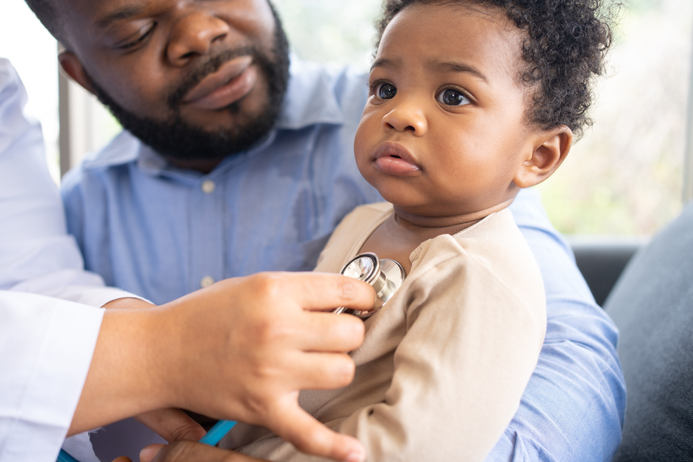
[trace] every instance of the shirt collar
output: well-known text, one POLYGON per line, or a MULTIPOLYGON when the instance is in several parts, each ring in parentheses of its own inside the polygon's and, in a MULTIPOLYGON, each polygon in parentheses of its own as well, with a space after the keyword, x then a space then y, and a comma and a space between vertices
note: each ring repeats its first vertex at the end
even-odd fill
POLYGON ((300 129, 313 124, 330 124, 341 125, 344 121, 344 115, 336 96, 334 87, 337 79, 331 75, 330 68, 317 63, 302 61, 292 55, 291 59, 290 78, 282 112, 276 126, 281 129, 300 129))
MULTIPOLYGON (((341 125, 344 121, 344 115, 336 96, 334 87, 336 80, 328 67, 317 63, 302 61, 292 54, 288 86, 282 109, 275 129, 246 154, 249 155, 260 150, 273 140, 276 135, 276 130, 298 130, 314 124, 326 124, 341 125)), ((82 168, 103 168, 138 161, 138 167, 150 174, 157 174, 172 168, 166 160, 127 131, 123 132, 117 136, 102 150, 87 156, 82 168)), ((238 154, 227 159, 218 166, 215 171, 223 166, 236 164, 234 160, 247 156, 238 154)))

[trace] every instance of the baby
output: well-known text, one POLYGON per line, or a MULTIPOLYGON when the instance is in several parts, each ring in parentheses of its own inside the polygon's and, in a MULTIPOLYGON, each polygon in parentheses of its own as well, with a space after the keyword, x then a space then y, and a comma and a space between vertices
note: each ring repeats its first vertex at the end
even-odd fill
MULTIPOLYGON (((538 266, 507 208, 521 188, 533 186, 548 178, 566 158, 574 137, 588 121, 585 114, 591 99, 589 85, 593 76, 601 73, 605 51, 611 43, 609 25, 600 19, 595 0, 552 1, 540 0, 387 0, 379 27, 379 42, 369 81, 370 94, 355 140, 355 157, 361 173, 388 202, 359 207, 341 222, 321 255, 316 271, 337 272, 358 253, 367 252, 402 263, 407 276, 402 286, 381 310, 367 320, 364 346, 352 353, 357 369, 352 385, 336 391, 306 391, 299 398, 302 406, 329 427, 357 437, 366 447, 370 461, 479 461, 489 453, 515 414, 542 347, 546 324, 544 291, 538 266)), ((250 455, 271 460, 314 460, 261 428, 240 424, 221 444, 250 455)))

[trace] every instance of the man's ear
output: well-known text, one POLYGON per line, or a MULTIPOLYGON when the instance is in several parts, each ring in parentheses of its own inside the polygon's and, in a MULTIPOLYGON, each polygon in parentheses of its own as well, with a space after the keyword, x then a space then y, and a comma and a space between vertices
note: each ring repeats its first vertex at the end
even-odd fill
POLYGON ((573 137, 572 131, 567 126, 563 125, 543 132, 535 144, 533 152, 524 161, 520 167, 513 181, 519 188, 525 188, 533 186, 540 183, 550 176, 561 164, 569 152, 572 145, 573 137))
POLYGON ((91 80, 85 71, 78 57, 70 51, 65 50, 60 52, 58 57, 60 65, 65 73, 76 82, 88 91, 93 94, 95 93, 91 80))

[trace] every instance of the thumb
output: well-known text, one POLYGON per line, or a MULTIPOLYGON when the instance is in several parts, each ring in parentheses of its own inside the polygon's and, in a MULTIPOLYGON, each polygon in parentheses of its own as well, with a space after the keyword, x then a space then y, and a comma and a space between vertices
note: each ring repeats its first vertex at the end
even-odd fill
POLYGON ((328 428, 299 407, 295 401, 285 407, 275 406, 275 413, 272 417, 278 425, 270 426, 279 436, 294 445, 299 451, 318 456, 346 462, 362 462, 366 460, 366 451, 362 444, 354 437, 338 433, 328 428))

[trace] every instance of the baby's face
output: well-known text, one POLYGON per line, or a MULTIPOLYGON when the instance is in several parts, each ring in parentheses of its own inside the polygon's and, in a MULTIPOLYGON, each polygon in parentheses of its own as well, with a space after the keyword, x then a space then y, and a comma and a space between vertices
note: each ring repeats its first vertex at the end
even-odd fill
POLYGON ((521 32, 499 11, 475 10, 467 7, 418 4, 405 9, 396 16, 384 32, 370 76, 370 95, 355 138, 356 160, 361 173, 385 198, 403 211, 425 216, 450 216, 478 212, 510 200, 518 192, 513 180, 526 159, 534 150, 536 128, 532 128, 525 120, 526 103, 531 97, 519 80, 522 40, 521 32))

